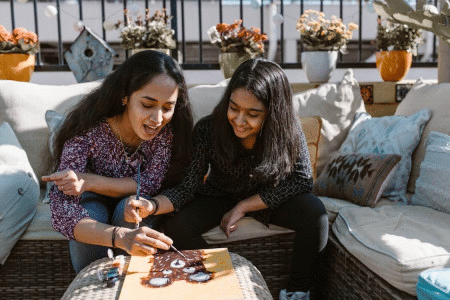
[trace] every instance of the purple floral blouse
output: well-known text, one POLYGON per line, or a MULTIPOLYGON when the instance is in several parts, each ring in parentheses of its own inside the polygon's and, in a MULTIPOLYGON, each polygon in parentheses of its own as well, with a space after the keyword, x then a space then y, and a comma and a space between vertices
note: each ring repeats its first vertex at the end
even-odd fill
MULTIPOLYGON (((121 141, 115 136, 105 118, 97 125, 84 133, 69 140, 65 143, 57 171, 68 169, 84 173, 90 173, 113 178, 133 177, 136 181, 137 171, 137 162, 141 159, 141 196, 150 197, 157 194, 160 190, 169 165, 173 135, 170 125, 165 126, 156 137, 149 141, 144 141, 134 155, 131 149, 125 146, 128 156, 133 155, 130 162, 126 162, 121 141)), ((64 194, 54 185, 49 192, 50 204, 52 216, 52 226, 69 239, 74 239, 74 227, 82 219, 89 216, 87 211, 79 204, 80 196, 70 196, 64 194)))

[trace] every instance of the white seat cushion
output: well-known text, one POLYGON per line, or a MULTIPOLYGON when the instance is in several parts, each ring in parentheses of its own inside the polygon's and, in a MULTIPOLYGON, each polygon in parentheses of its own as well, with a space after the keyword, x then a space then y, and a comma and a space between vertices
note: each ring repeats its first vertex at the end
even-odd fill
MULTIPOLYGON (((318 196, 324 205, 327 212, 328 218, 329 220, 329 224, 333 224, 336 219, 339 212, 342 208, 347 207, 362 207, 350 201, 341 199, 334 198, 323 196, 318 196)), ((386 198, 381 197, 377 202, 375 207, 380 207, 386 205, 395 205, 395 203, 386 198)), ((407 195, 409 198, 410 196, 407 195)))
POLYGON ((341 208, 346 207, 358 207, 360 206, 347 200, 340 199, 323 196, 319 196, 320 201, 321 200, 324 205, 328 215, 329 223, 332 224, 335 220, 341 208))
POLYGON ((21 240, 67 240, 67 238, 53 228, 51 224, 51 215, 50 208, 49 204, 44 203, 40 200, 39 202, 36 213, 33 219, 24 234, 21 238, 21 240))
POLYGON ((250 217, 244 217, 235 224, 238 226, 235 231, 231 233, 230 238, 227 238, 223 230, 218 226, 203 234, 202 236, 208 244, 216 244, 236 241, 268 236, 285 233, 289 233, 294 231, 275 225, 270 224, 268 228, 263 224, 250 217))
POLYGON ((385 205, 377 208, 357 207, 345 207, 341 209, 332 228, 333 232, 346 249, 370 269, 395 287, 412 295, 416 294, 416 287, 418 276, 422 271, 432 268, 445 268, 450 267, 450 240, 448 232, 450 225, 450 215, 424 207, 404 205, 385 205))

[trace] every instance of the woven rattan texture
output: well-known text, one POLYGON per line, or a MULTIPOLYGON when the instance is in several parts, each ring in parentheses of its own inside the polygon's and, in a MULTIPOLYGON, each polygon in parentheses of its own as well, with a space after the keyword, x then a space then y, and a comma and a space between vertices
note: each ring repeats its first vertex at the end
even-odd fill
MULTIPOLYGON (((97 270, 101 270, 108 266, 109 259, 105 258, 97 261, 91 264, 80 272, 64 294, 61 300, 85 300, 94 299, 111 300, 118 299, 124 279, 122 275, 118 284, 111 288, 107 288, 105 283, 100 282, 97 276, 97 270)), ((255 268, 251 262, 235 253, 230 253, 231 260, 241 288, 244 300, 273 300, 269 292, 266 284, 260 272, 255 268)), ((129 262, 129 256, 126 259, 126 266, 129 262)))
POLYGON ((229 251, 240 255, 251 261, 262 274, 274 299, 278 299, 279 290, 285 288, 287 284, 289 274, 289 270, 293 249, 294 233, 290 233, 284 234, 245 240, 242 240, 234 242, 221 244, 215 244, 214 247, 227 247, 229 251))
POLYGON ((332 233, 330 233, 327 249, 328 270, 327 271, 327 289, 326 293, 328 299, 347 300, 354 300, 359 299, 363 300, 372 299, 377 300, 400 299, 415 299, 417 298, 393 287, 380 277, 374 273, 348 252, 332 233))
POLYGON ((68 247, 68 241, 62 240, 21 240, 16 244, 4 265, 0 267, 0 299, 10 299, 47 300, 60 299, 69 285, 75 277, 75 273, 71 265, 68 247))
MULTIPOLYGON (((0 299, 60 299, 76 275, 71 266, 67 241, 40 240, 40 241, 23 240, 18 242, 4 265, 0 267, 0 299)), ((321 266, 318 279, 312 293, 312 299, 403 299, 415 299, 415 297, 395 289, 361 263, 344 248, 332 234, 330 229, 330 236, 323 266, 321 266)), ((251 261, 262 274, 274 299, 278 299, 279 290, 286 287, 293 248, 293 233, 252 239, 212 246, 217 247, 227 247, 230 251, 238 254, 251 261)))

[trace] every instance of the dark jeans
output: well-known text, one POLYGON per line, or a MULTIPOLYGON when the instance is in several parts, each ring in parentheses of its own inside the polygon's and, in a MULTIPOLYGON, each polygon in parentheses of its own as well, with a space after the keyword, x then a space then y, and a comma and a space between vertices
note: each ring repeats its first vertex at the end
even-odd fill
MULTIPOLYGON (((89 192, 86 192, 81 195, 80 205, 87 209, 90 217, 104 224, 109 224, 121 227, 134 228, 134 224, 125 222, 124 219, 124 207, 125 199, 109 197, 89 192)), ((69 243, 70 256, 73 267, 76 273, 80 271, 91 263, 101 258, 107 257, 107 251, 108 247, 82 243, 74 240, 70 240, 69 243)), ((148 217, 142 221, 142 226, 147 226, 155 229, 159 226, 160 220, 159 216, 155 217, 148 217)), ((126 252, 120 249, 114 249, 114 255, 124 254, 123 255, 127 254, 126 252)))
MULTIPOLYGON (((287 291, 307 291, 311 288, 312 280, 317 269, 320 256, 326 245, 328 237, 328 217, 323 204, 316 196, 308 193, 297 195, 273 210, 270 220, 271 224, 281 226, 295 231, 294 251, 287 291)), ((163 232, 174 240, 174 245, 180 249, 202 249, 210 247, 200 235, 220 224, 223 215, 235 206, 237 202, 219 198, 201 196, 187 204, 175 215, 165 220, 163 232)))

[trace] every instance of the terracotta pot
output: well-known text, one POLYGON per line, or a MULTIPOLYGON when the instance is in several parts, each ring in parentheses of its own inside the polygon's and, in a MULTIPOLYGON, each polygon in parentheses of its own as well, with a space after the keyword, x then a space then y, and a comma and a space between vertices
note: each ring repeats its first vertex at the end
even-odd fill
POLYGON ((336 64, 338 56, 338 51, 306 51, 301 54, 302 69, 303 68, 306 74, 308 81, 312 83, 321 83, 328 82, 332 74, 336 68, 336 64))
POLYGON ((29 81, 34 70, 35 64, 35 55, 24 54, 16 53, 2 53, 0 56, 0 79, 7 80, 25 81, 29 81))
POLYGON ((383 80, 386 81, 396 82, 402 80, 407 74, 411 66, 412 62, 412 53, 408 52, 405 50, 397 50, 393 51, 386 51, 376 52, 376 65, 383 80))
POLYGON ((242 53, 232 52, 230 53, 220 53, 219 56, 219 62, 220 68, 225 78, 226 79, 230 78, 233 74, 235 70, 239 67, 239 65, 248 60, 252 58, 252 56, 246 53, 242 53))
POLYGON ((171 49, 157 48, 139 48, 135 49, 132 49, 131 51, 131 55, 133 55, 139 52, 149 50, 160 52, 170 56, 171 54, 171 49))

